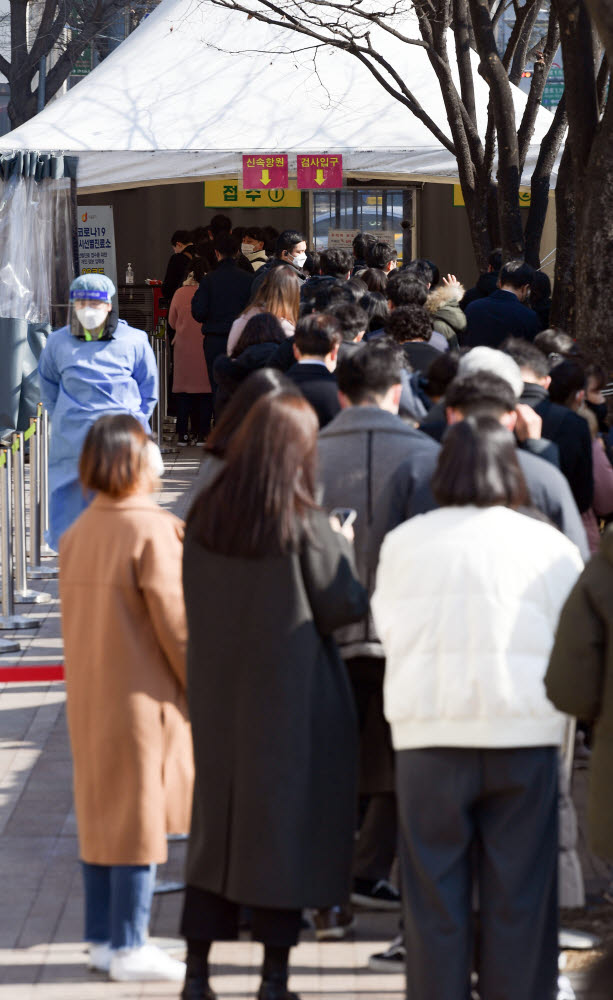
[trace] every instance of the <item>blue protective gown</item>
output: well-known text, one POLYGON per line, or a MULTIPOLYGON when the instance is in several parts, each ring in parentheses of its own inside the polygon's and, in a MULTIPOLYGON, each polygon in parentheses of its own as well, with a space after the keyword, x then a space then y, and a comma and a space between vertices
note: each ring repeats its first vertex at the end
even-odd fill
POLYGON ((57 549, 60 537, 87 505, 90 499, 84 496, 78 477, 78 464, 83 443, 89 429, 100 416, 115 413, 130 413, 149 431, 149 421, 157 401, 158 377, 156 362, 146 334, 142 331, 129 327, 125 321, 119 320, 111 338, 87 342, 72 335, 68 325, 51 333, 40 357, 39 370, 42 400, 49 413, 51 428, 49 452, 49 529, 47 540, 52 548, 57 549))

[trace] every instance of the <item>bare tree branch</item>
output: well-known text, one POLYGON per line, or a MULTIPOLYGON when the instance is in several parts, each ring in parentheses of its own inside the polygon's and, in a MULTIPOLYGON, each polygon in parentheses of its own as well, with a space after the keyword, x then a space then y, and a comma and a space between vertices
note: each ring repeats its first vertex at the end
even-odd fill
POLYGON ((514 52, 512 65, 509 75, 510 82, 518 87, 526 64, 527 58, 527 53, 530 46, 532 34, 538 15, 540 6, 540 2, 528 3, 528 0, 525 5, 528 9, 520 30, 516 48, 514 52))
POLYGON ((567 120, 565 98, 564 94, 556 109, 551 126, 543 139, 531 181, 531 201, 525 231, 525 252, 526 260, 535 267, 540 267, 540 244, 548 206, 551 175, 559 151, 567 129, 567 120))
POLYGON ((520 172, 522 172, 540 108, 545 86, 554 57, 559 45, 559 26, 553 11, 549 20, 547 37, 543 53, 533 62, 533 77, 524 112, 518 133, 519 158, 520 172))
POLYGON ((456 52, 462 100, 468 116, 477 129, 477 119, 474 87, 472 71, 471 50, 472 33, 468 11, 467 0, 455 0, 454 34, 456 47, 456 52))

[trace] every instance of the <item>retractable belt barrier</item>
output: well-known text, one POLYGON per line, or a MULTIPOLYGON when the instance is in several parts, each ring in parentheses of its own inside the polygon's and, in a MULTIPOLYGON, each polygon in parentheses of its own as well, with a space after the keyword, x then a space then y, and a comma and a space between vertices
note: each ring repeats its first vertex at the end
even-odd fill
MULTIPOLYGON (((29 524, 30 528, 30 577, 57 577, 57 569, 41 565, 41 528, 48 516, 48 454, 47 447, 48 419, 42 405, 38 403, 37 416, 31 419, 28 431, 12 433, 10 445, 0 449, 0 562, 2 573, 0 630, 16 630, 39 628, 43 621, 34 615, 15 614, 15 604, 41 604, 51 600, 50 594, 28 588, 28 570, 26 560, 26 533, 25 444, 29 442, 30 458, 29 524)), ((0 639, 0 653, 19 651, 20 645, 18 641, 0 639)))
POLYGON ((161 319, 155 333, 151 338, 151 345, 155 355, 158 372, 158 402, 152 420, 152 428, 155 439, 162 454, 168 454, 175 453, 177 449, 164 443, 170 440, 169 436, 165 434, 165 422, 168 417, 168 370, 169 362, 165 320, 161 319))
POLYGON ((44 418, 43 406, 39 402, 37 410, 37 417, 30 420, 30 427, 24 436, 31 433, 30 444, 30 537, 28 573, 31 579, 39 579, 54 578, 58 576, 58 569, 42 565, 41 557, 42 553, 42 531, 45 518, 48 522, 48 514, 43 515, 43 501, 48 505, 48 457, 47 441, 43 442, 43 434, 48 435, 48 425, 44 418))

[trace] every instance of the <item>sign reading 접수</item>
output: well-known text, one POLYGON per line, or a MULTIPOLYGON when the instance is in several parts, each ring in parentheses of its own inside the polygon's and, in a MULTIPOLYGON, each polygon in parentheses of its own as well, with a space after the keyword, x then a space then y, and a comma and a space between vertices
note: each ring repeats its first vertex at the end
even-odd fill
POLYGON ((229 208, 233 207, 292 208, 300 208, 302 203, 301 193, 295 189, 295 182, 291 182, 292 186, 288 189, 278 188, 262 190, 256 189, 242 190, 237 177, 213 180, 204 182, 204 203, 205 207, 229 208))
POLYGON ((243 190, 272 189, 286 189, 288 185, 288 156, 284 154, 243 154, 243 190))

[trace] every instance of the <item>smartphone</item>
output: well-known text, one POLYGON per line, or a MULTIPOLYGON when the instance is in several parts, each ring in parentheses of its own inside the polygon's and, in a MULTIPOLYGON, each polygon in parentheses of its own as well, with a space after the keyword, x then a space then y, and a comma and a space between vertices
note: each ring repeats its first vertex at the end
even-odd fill
POLYGON ((332 517, 336 517, 340 523, 341 527, 353 525, 357 517, 357 511, 352 508, 338 507, 331 510, 330 515, 332 517))

